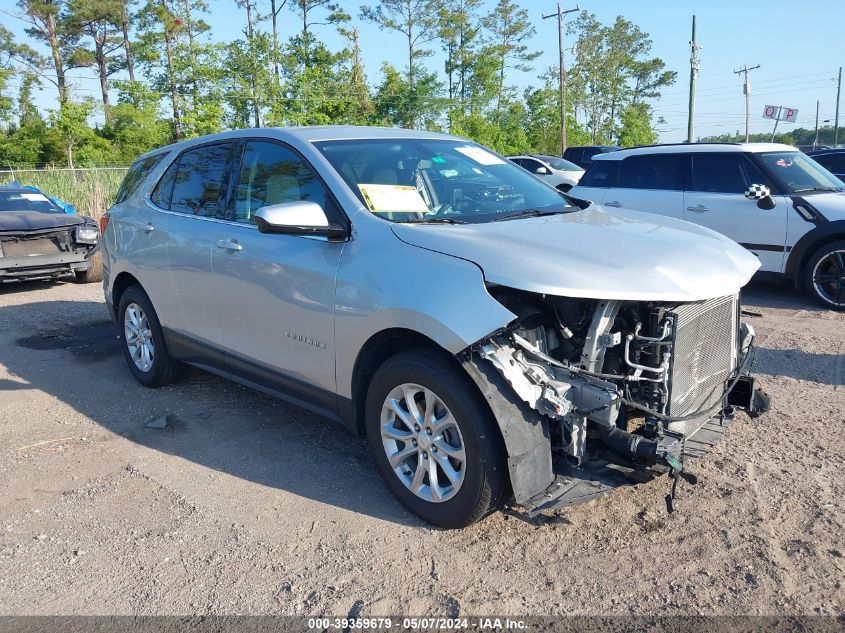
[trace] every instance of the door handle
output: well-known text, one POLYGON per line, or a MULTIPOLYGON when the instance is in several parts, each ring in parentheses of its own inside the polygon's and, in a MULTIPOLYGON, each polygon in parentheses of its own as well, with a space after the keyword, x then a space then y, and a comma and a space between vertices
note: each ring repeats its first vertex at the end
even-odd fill
POLYGON ((145 225, 143 230, 145 234, 148 234, 154 231, 155 229, 154 225, 150 222, 147 222, 145 225))
POLYGON ((616 208, 620 208, 623 206, 621 202, 617 201, 614 201, 616 200, 604 203, 603 202, 603 206, 616 208))
POLYGON ((709 211, 709 208, 703 205, 699 204, 700 205, 689 206, 687 207, 687 211, 689 211, 699 213, 705 212, 709 211))
POLYGON ((237 242, 231 239, 225 240, 222 239, 217 241, 216 246, 219 248, 229 251, 241 251, 243 247, 237 242))

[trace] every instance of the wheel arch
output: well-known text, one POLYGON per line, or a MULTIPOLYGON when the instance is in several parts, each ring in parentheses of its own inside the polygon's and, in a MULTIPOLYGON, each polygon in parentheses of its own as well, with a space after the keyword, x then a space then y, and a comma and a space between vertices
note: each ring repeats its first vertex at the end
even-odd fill
POLYGON ((138 285, 143 288, 137 278, 130 273, 124 271, 118 274, 112 285, 111 293, 112 305, 116 313, 122 296, 126 289, 134 285, 138 285))
POLYGON ((430 337, 417 331, 400 327, 393 327, 376 332, 364 344, 359 351, 353 367, 351 379, 351 398, 348 402, 343 417, 347 425, 360 436, 364 436, 364 412, 367 391, 373 376, 381 365, 396 354, 413 348, 422 347, 432 350, 457 367, 462 367, 456 357, 430 337))
POLYGON ((811 255, 820 248, 830 243, 841 240, 845 240, 845 219, 831 222, 827 222, 816 227, 800 238, 790 251, 785 270, 787 278, 792 279, 796 288, 803 288, 803 269, 811 255))

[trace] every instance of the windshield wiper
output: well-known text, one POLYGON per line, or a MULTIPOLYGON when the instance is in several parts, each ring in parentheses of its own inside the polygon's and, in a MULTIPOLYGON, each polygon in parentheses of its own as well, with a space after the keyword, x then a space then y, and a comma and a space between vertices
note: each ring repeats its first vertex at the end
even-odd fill
POLYGON ((466 220, 460 220, 449 217, 434 217, 432 218, 411 219, 409 220, 400 221, 397 223, 417 223, 421 224, 425 223, 434 224, 467 224, 466 220))
POLYGON ((546 211, 534 209, 530 209, 492 219, 491 222, 507 221, 510 220, 528 217, 537 217, 560 214, 561 213, 565 213, 565 211, 546 211))

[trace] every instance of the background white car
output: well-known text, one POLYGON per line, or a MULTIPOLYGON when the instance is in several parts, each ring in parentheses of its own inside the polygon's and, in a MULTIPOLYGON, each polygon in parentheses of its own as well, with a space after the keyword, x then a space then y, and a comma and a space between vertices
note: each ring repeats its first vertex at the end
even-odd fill
POLYGON ((566 192, 576 185, 584 173, 583 169, 571 162, 558 157, 543 155, 519 155, 507 157, 509 160, 526 169, 560 190, 566 192))
POLYGON ((815 161, 791 146, 766 143, 732 144, 707 144, 703 143, 643 147, 597 155, 577 186, 570 191, 570 195, 593 201, 605 207, 622 208, 670 216, 708 227, 738 242, 758 257, 763 271, 784 275, 826 307, 845 311, 845 187, 841 181, 815 161))

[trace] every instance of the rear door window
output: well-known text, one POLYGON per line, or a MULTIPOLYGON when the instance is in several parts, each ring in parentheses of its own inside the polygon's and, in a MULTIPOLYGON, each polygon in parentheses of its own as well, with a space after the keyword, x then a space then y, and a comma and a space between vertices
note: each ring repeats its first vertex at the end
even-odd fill
POLYGON ((577 186, 596 187, 604 188, 616 186, 617 173, 620 161, 610 160, 593 161, 582 176, 577 186))
POLYGON ((632 156, 621 161, 618 186, 622 188, 664 190, 678 190, 682 189, 679 174, 679 154, 657 154, 655 155, 632 156))
POLYGON ((179 157, 178 166, 175 172, 169 209, 174 212, 198 216, 225 219, 226 195, 233 143, 223 143, 204 146, 186 151, 179 157))
POLYGON ((724 154, 702 154, 692 153, 691 157, 692 165, 692 176, 690 186, 690 191, 718 193, 744 193, 750 184, 765 184, 765 180, 759 170, 750 163, 743 155, 738 153, 724 154))
POLYGON ((166 155, 166 153, 156 154, 137 161, 131 166, 123 180, 114 203, 119 203, 124 201, 130 197, 147 178, 152 171, 162 160, 166 155))

